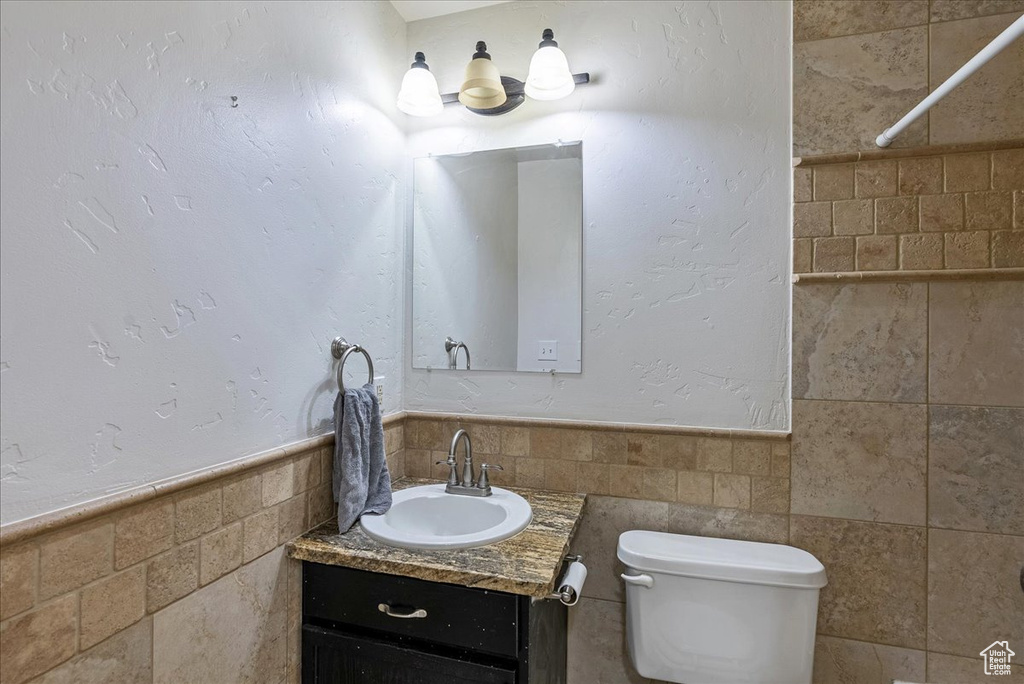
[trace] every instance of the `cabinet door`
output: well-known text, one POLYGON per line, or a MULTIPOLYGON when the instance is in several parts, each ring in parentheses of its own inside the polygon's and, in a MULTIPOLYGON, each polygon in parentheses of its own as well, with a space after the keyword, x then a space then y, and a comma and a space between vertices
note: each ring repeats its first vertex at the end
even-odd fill
POLYGON ((507 665, 481 663, 419 651, 382 641, 353 636, 305 624, 302 638, 303 684, 516 684, 515 668, 507 665))

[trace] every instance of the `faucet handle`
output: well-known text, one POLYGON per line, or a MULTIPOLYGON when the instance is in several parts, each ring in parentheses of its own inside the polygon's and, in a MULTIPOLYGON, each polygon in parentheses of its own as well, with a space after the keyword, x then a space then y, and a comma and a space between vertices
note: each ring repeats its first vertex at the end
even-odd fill
POLYGON ((448 458, 444 460, 435 461, 435 465, 441 465, 443 464, 449 466, 450 470, 449 476, 447 482, 448 485, 453 486, 458 485, 456 465, 456 460, 453 454, 449 454, 448 458))
POLYGON ((503 467, 499 465, 483 463, 481 466, 481 471, 477 485, 478 488, 485 489, 489 487, 487 472, 489 470, 493 470, 504 471, 503 467))

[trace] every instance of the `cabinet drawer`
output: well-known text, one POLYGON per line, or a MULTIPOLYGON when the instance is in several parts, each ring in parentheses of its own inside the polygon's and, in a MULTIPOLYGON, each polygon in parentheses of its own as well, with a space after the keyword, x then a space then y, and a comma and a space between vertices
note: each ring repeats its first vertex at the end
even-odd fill
POLYGON ((515 658, 520 648, 519 597, 509 594, 345 568, 305 562, 303 566, 303 620, 319 619, 416 639, 515 658), (422 616, 405 618, 386 614, 380 606, 388 607, 393 614, 414 614, 422 616))
POLYGON ((303 684, 364 684, 375 683, 400 684, 516 684, 516 673, 514 665, 485 664, 423 652, 378 640, 358 637, 306 625, 302 637, 303 684))
POLYGON ((371 682, 386 682, 390 684, 516 684, 515 666, 487 665, 465 659, 442 656, 373 639, 366 639, 306 625, 302 630, 302 684, 367 684, 371 682))

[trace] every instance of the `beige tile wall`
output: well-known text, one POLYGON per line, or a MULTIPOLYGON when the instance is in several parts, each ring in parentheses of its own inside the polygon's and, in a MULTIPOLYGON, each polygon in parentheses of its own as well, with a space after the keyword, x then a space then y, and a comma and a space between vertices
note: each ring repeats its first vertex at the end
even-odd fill
POLYGON ((513 419, 439 420, 412 416, 405 423, 405 463, 407 476, 444 480, 449 468, 435 462, 445 460, 455 430, 466 428, 471 435, 475 462, 501 464, 506 470, 492 474, 492 484, 588 493, 581 524, 571 550, 584 556, 589 572, 580 603, 569 611, 569 684, 648 682, 632 669, 625 644, 624 600, 616 555, 618 535, 629 529, 646 529, 687 534, 786 543, 789 537, 790 446, 788 436, 678 434, 670 428, 663 432, 520 425, 513 419))
POLYGON ((995 268, 1024 267, 1024 145, 995 151, 799 166, 794 169, 794 222, 793 265, 794 273, 995 268))
MULTIPOLYGON (((986 356, 988 372, 976 375, 969 403, 1005 403, 1003 384, 982 380, 996 369, 1024 368, 1024 281, 988 283, 797 285, 794 303, 794 428, 792 463, 793 492, 779 497, 791 502, 792 514, 597 495, 589 496, 573 550, 583 554, 590 571, 580 604, 570 612, 569 681, 574 684, 597 682, 646 682, 632 670, 625 644, 625 605, 615 551, 618 535, 632 528, 790 544, 812 551, 826 566, 830 583, 821 596, 815 663, 815 684, 889 684, 893 680, 982 683, 984 676, 977 655, 990 633, 1024 641, 1024 602, 1017 581, 1024 555, 1024 395, 1013 399, 1013 406, 961 406, 929 402, 928 374, 961 363, 959 354, 986 356), (987 316, 979 320, 977 302, 989 302, 987 316), (940 291, 934 298, 942 310, 929 309, 929 291, 940 291)), ((740 442, 732 443, 732 461, 745 460, 740 442)))
POLYGON ((454 431, 464 426, 472 437, 474 461, 501 464, 506 470, 493 474, 492 484, 584 492, 588 494, 582 520, 571 550, 584 556, 589 572, 580 603, 569 611, 569 684, 648 682, 633 670, 626 650, 624 600, 616 555, 618 535, 630 528, 781 543, 789 540, 790 448, 788 436, 698 435, 603 429, 515 425, 515 420, 436 420, 412 417, 406 421, 405 454, 407 476, 446 479, 449 468, 435 463, 446 458, 454 431))
MULTIPOLYGON (((301 604, 299 563, 286 560, 282 544, 335 514, 331 490, 332 446, 289 456, 278 461, 152 501, 133 505, 98 519, 69 526, 0 548, 0 684, 73 682, 135 684, 242 681, 275 684, 298 681, 298 640, 301 604)), ((403 427, 399 424, 384 431, 390 469, 395 478, 403 476, 403 427)))
MULTIPOLYGON (((1019 585, 1024 549, 1024 281, 796 284, 793 296, 793 401, 790 543, 807 549, 824 561, 830 578, 821 598, 815 664, 815 684, 887 684, 893 680, 970 683, 986 681, 978 654, 997 635, 1024 644, 1024 596, 1019 585)), ((1024 11, 1024 0, 795 0, 794 5, 794 156, 805 157, 794 170, 794 273, 1021 268, 1024 264, 1024 89, 1024 42, 1012 45, 897 138, 890 152, 879 152, 873 140, 1024 11), (978 149, 927 148, 962 144, 978 149)))
MULTIPOLYGON (((1024 0, 795 0, 794 5, 794 155, 801 156, 875 149, 874 138, 894 123, 1024 12, 1024 0)), ((895 148, 1024 138, 1024 70, 1024 42, 1019 41, 991 61, 894 140, 895 148)), ((863 240, 865 251, 873 240, 863 240)))
POLYGON ((583 555, 589 571, 580 603, 569 611, 568 683, 573 684, 649 682, 637 674, 630 663, 625 640, 625 609, 622 582, 618 575, 624 570, 616 557, 617 537, 626 530, 637 529, 778 543, 787 543, 789 536, 789 515, 782 513, 763 513, 740 509, 591 495, 587 499, 581 524, 572 546, 572 551, 583 555))
POLYGON ((442 480, 448 478, 448 466, 436 462, 445 460, 455 431, 464 426, 471 435, 475 462, 501 465, 505 470, 490 473, 493 484, 581 492, 589 494, 740 509, 766 513, 788 513, 790 443, 787 435, 752 439, 743 435, 703 436, 665 433, 543 426, 530 427, 512 426, 497 418, 494 422, 441 420, 412 417, 406 422, 405 449, 405 473, 409 476, 442 480))
MULTIPOLYGON (((0 682, 112 681, 146 683, 192 681, 297 681, 301 603, 300 569, 283 555, 283 543, 333 515, 330 488, 331 447, 285 459, 3 548, 0 554, 0 636, 5 662, 0 682)), ((634 527, 782 542, 788 538, 789 449, 788 436, 707 435, 515 425, 501 420, 489 423, 417 418, 390 426, 384 434, 392 476, 445 477, 447 470, 432 463, 445 457, 455 429, 469 427, 477 460, 506 466, 492 478, 494 483, 592 493, 578 548, 587 555, 593 573, 581 609, 615 614, 618 627, 601 637, 614 642, 622 632, 621 599, 613 553, 619 532, 634 527)), ((594 623, 574 617, 574 644, 594 623)), ((623 644, 618 642, 617 671, 629 671, 623 644)), ((588 668, 574 668, 574 681, 583 681, 588 668)))
POLYGON ((830 582, 821 595, 815 682, 889 683, 894 677, 914 681, 985 682, 978 653, 997 637, 1024 644, 1024 596, 1019 583, 1024 551, 1024 279, 988 282, 838 283, 794 285, 793 309, 793 421, 790 543, 813 552, 826 566, 830 582))
MULTIPOLYGON (((0 633, 6 662, 0 682, 110 681, 150 683, 192 681, 297 682, 299 673, 299 627, 301 623, 301 574, 299 564, 286 560, 282 544, 333 514, 330 489, 331 447, 292 457, 3 548, 0 558, 0 633)), ((622 639, 624 626, 615 547, 619 533, 633 527, 784 543, 788 538, 790 448, 787 435, 660 432, 524 425, 512 420, 436 420, 418 417, 391 425, 384 433, 391 474, 444 479, 448 469, 433 462, 444 459, 454 431, 467 426, 473 439, 475 459, 505 466, 491 478, 495 484, 591 493, 575 550, 586 554, 591 571, 584 601, 574 615, 570 643, 588 643, 596 623, 579 617, 591 610, 614 617, 613 624, 602 626, 602 639, 616 646, 596 660, 573 655, 572 682, 611 681, 609 672, 640 681, 630 670, 622 639), (587 678, 596 666, 603 673, 597 679, 587 678)))

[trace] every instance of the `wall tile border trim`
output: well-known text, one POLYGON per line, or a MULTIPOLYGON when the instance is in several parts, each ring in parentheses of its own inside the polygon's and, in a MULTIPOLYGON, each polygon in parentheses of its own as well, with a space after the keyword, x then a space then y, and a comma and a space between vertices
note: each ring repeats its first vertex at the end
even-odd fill
POLYGON ((825 154, 793 158, 793 168, 802 168, 817 165, 906 158, 911 157, 924 157, 977 152, 987 152, 1012 149, 1024 148, 1024 139, 922 146, 905 148, 883 148, 853 152, 825 154))
POLYGON ((851 282, 937 282, 960 281, 1017 281, 1024 280, 1024 268, 1003 268, 1001 269, 960 269, 938 270, 896 271, 870 271, 793 274, 792 279, 793 284, 805 284, 851 282))
MULTIPOLYGON (((260 452, 206 468, 175 476, 75 505, 4 525, 0 529, 0 545, 10 545, 38 535, 115 512, 137 504, 282 460, 303 452, 320 448, 333 443, 334 434, 324 434, 297 441, 284 446, 260 452)), ((385 428, 405 420, 405 412, 398 412, 382 417, 385 428)))
POLYGON ((790 441, 790 432, 746 429, 706 428, 688 426, 585 421, 569 419, 555 419, 467 414, 440 413, 417 411, 408 411, 404 414, 407 419, 442 421, 454 421, 464 423, 483 423, 511 427, 556 428, 612 432, 622 432, 702 437, 717 437, 786 442, 790 441))

